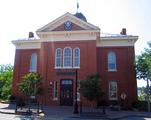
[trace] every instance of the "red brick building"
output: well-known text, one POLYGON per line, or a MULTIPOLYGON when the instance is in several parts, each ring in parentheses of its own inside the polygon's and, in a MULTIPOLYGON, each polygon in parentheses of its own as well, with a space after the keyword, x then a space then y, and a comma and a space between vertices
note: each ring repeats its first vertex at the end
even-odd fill
MULTIPOLYGON (((20 96, 18 89, 18 84, 21 80, 22 76, 29 72, 36 72, 40 73, 43 79, 43 85, 45 89, 45 93, 38 99, 44 103, 42 104, 55 105, 73 105, 74 101, 75 93, 75 77, 76 69, 78 72, 78 80, 84 80, 88 75, 95 74, 99 74, 100 76, 101 85, 102 89, 105 93, 105 98, 107 102, 114 100, 115 101, 121 101, 121 95, 125 96, 126 94, 125 102, 130 105, 137 99, 137 88, 135 71, 134 66, 134 57, 135 59, 134 45, 138 38, 138 36, 132 36, 126 34, 126 29, 122 30, 121 34, 117 35, 102 35, 99 27, 97 27, 87 22, 85 16, 81 13, 77 13, 74 15, 67 13, 62 16, 49 23, 43 27, 37 30, 36 33, 39 38, 34 38, 31 33, 28 39, 12 41, 16 47, 16 51, 14 68, 13 89, 13 96, 20 96)), ((84 105, 88 105, 91 103, 83 97, 78 94, 78 98, 84 105)))

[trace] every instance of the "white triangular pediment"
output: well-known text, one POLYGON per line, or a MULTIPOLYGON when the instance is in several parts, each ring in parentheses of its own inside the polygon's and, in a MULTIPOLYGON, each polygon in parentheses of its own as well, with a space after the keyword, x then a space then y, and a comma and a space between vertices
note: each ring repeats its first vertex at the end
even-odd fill
POLYGON ((100 30, 99 27, 97 27, 91 24, 80 19, 69 13, 67 13, 65 14, 51 22, 41 28, 36 31, 39 32, 51 32, 52 31, 59 26, 63 24, 67 21, 71 21, 73 23, 77 25, 85 30, 100 30))

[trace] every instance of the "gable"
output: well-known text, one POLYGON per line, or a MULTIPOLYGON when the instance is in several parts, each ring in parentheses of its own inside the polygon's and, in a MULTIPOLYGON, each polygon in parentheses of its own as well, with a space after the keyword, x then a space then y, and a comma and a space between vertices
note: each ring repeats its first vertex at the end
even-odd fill
POLYGON ((43 27, 37 30, 37 32, 44 32, 59 31, 64 31, 64 25, 66 21, 70 21, 72 23, 72 27, 71 31, 74 30, 72 31, 77 30, 100 30, 99 27, 97 27, 87 22, 80 19, 69 13, 67 13, 62 16, 49 23, 43 27))
MULTIPOLYGON (((76 24, 71 22, 72 23, 71 30, 71 31, 82 30, 86 30, 80 26, 76 24)), ((63 24, 54 29, 51 31, 66 31, 65 26, 65 24, 63 24)))

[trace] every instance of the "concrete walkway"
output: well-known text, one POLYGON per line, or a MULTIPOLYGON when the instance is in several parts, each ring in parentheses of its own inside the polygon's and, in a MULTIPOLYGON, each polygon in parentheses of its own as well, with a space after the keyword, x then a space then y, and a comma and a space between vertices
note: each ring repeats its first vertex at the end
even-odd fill
MULTIPOLYGON (((80 115, 79 114, 77 115, 73 114, 73 107, 67 107, 63 106, 51 107, 45 106, 43 107, 44 113, 45 114, 41 114, 39 115, 45 119, 42 120, 81 120, 85 119, 90 120, 94 120, 92 119, 99 120, 97 119, 102 120, 100 119, 105 120, 114 120, 127 117, 131 116, 151 118, 151 113, 147 112, 142 112, 126 111, 111 111, 108 109, 106 110, 106 114, 104 115, 99 113, 91 116, 90 114, 80 115)), ((9 114, 15 114, 15 104, 6 104, 0 103, 0 113, 9 114)), ((84 108, 87 110, 90 108, 84 108)))

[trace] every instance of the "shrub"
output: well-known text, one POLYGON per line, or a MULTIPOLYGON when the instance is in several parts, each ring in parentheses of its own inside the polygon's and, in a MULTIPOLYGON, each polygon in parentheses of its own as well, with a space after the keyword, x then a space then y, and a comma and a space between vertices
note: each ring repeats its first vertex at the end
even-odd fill
POLYGON ((148 105, 147 101, 137 101, 133 103, 132 106, 133 107, 139 110, 140 111, 148 111, 148 105))

